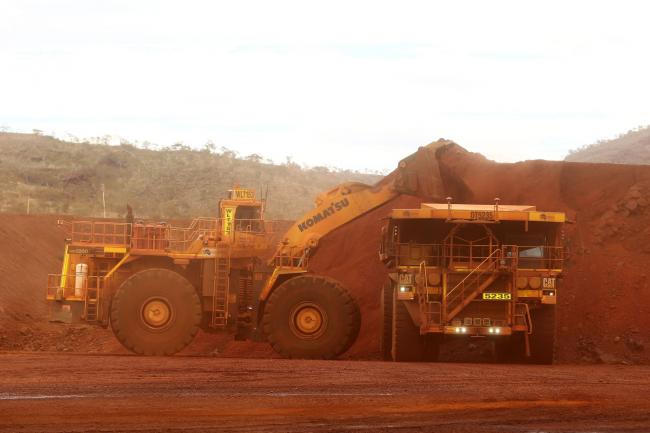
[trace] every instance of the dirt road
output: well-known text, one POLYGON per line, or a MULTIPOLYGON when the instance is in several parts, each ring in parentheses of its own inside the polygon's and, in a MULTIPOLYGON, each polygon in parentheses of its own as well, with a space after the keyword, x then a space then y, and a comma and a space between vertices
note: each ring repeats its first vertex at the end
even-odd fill
POLYGON ((0 354, 0 430, 15 432, 40 431, 57 432, 98 431, 179 432, 230 431, 251 432, 354 431, 365 432, 422 431, 433 432, 650 432, 650 367, 612 366, 518 366, 479 364, 405 364, 353 361, 330 361, 251 360, 187 357, 152 358, 108 355, 0 354))

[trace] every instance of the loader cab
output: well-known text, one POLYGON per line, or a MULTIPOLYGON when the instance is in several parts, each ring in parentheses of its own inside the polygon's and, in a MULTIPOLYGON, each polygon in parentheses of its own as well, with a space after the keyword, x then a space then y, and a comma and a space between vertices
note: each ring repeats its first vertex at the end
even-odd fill
POLYGON ((260 234, 264 233, 264 201, 256 198, 255 191, 251 189, 237 187, 228 191, 228 196, 219 202, 219 218, 221 222, 221 230, 222 238, 233 241, 238 234, 260 234))

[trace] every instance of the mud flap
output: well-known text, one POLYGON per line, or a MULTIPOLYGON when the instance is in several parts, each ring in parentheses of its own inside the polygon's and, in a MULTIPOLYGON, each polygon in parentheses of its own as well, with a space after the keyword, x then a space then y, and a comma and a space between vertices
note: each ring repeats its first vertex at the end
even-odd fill
POLYGON ((73 324, 83 323, 82 317, 83 311, 83 302, 57 301, 53 302, 49 302, 49 321, 62 323, 73 324))

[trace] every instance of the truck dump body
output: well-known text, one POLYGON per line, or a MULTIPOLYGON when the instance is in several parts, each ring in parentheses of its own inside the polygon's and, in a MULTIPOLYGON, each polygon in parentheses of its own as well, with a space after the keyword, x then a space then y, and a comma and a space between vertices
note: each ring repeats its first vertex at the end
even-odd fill
POLYGON ((396 308, 404 310, 421 336, 454 335, 501 338, 522 336, 523 350, 530 355, 530 336, 534 335, 534 321, 535 311, 554 307, 557 295, 557 279, 561 276, 563 260, 562 231, 565 215, 560 212, 540 212, 534 206, 492 205, 423 203, 419 209, 394 209, 384 229, 380 257, 389 269, 396 308))

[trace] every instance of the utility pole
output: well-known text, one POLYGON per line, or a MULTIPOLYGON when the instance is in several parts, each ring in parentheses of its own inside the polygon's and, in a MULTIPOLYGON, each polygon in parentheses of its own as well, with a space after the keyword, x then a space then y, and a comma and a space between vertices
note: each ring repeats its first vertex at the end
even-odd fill
POLYGON ((101 186, 102 195, 103 211, 103 218, 106 218, 106 212, 105 193, 105 184, 102 183, 101 186))

